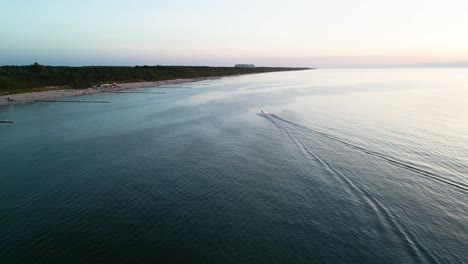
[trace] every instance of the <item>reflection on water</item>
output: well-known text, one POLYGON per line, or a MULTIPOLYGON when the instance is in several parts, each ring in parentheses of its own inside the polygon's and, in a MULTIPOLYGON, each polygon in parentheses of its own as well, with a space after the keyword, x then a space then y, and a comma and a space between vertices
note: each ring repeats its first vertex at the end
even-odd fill
POLYGON ((234 263, 466 263, 468 228, 468 69, 386 69, 382 70, 320 70, 250 75, 172 86, 138 89, 138 93, 112 93, 91 95, 89 99, 110 101, 110 104, 41 103, 0 107, 0 120, 14 120, 15 124, 0 124, 1 186, 0 218, 1 222, 0 263, 103 263, 143 263, 163 261, 234 263))

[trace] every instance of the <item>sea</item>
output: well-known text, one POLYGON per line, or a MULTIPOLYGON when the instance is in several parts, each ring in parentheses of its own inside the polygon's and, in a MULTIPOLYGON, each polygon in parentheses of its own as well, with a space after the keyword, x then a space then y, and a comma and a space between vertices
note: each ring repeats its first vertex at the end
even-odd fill
POLYGON ((245 75, 188 83, 61 99, 84 102, 38 102, 0 107, 0 119, 15 123, 0 123, 0 263, 339 263, 468 263, 468 69, 326 69, 245 75))

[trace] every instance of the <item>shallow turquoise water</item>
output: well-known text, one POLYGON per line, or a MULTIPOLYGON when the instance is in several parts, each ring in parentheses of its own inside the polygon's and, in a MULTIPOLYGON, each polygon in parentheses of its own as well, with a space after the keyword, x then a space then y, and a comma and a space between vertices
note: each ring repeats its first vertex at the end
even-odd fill
POLYGON ((251 263, 468 263, 468 69, 386 69, 382 70, 319 70, 251 75, 139 90, 166 94, 101 94, 79 98, 85 100, 106 100, 111 104, 39 103, 0 107, 0 120, 13 120, 15 124, 0 124, 0 263, 152 263, 156 262, 251 263), (267 115, 259 115, 260 110, 269 111, 267 115))

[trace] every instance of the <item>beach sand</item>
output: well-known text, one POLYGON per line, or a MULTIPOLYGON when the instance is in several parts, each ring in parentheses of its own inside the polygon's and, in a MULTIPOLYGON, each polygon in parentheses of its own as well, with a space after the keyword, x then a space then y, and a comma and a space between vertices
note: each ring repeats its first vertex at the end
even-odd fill
POLYGON ((187 83, 211 79, 217 79, 221 77, 202 77, 204 78, 182 79, 168 80, 164 81, 148 82, 122 83, 118 83, 116 87, 110 88, 106 88, 102 87, 98 88, 78 89, 65 89, 45 91, 14 94, 0 96, 0 105, 6 105, 24 103, 33 102, 39 100, 46 100, 65 97, 80 96, 84 96, 98 93, 133 89, 154 87, 173 84, 187 83), (8 98, 12 99, 9 101, 6 99, 8 98))

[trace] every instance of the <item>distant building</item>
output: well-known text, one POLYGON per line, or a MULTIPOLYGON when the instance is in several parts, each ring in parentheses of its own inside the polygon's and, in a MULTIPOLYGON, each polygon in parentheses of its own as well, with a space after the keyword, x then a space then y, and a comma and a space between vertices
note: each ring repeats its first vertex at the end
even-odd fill
POLYGON ((235 68, 255 68, 255 65, 253 64, 237 64, 236 63, 235 68))

